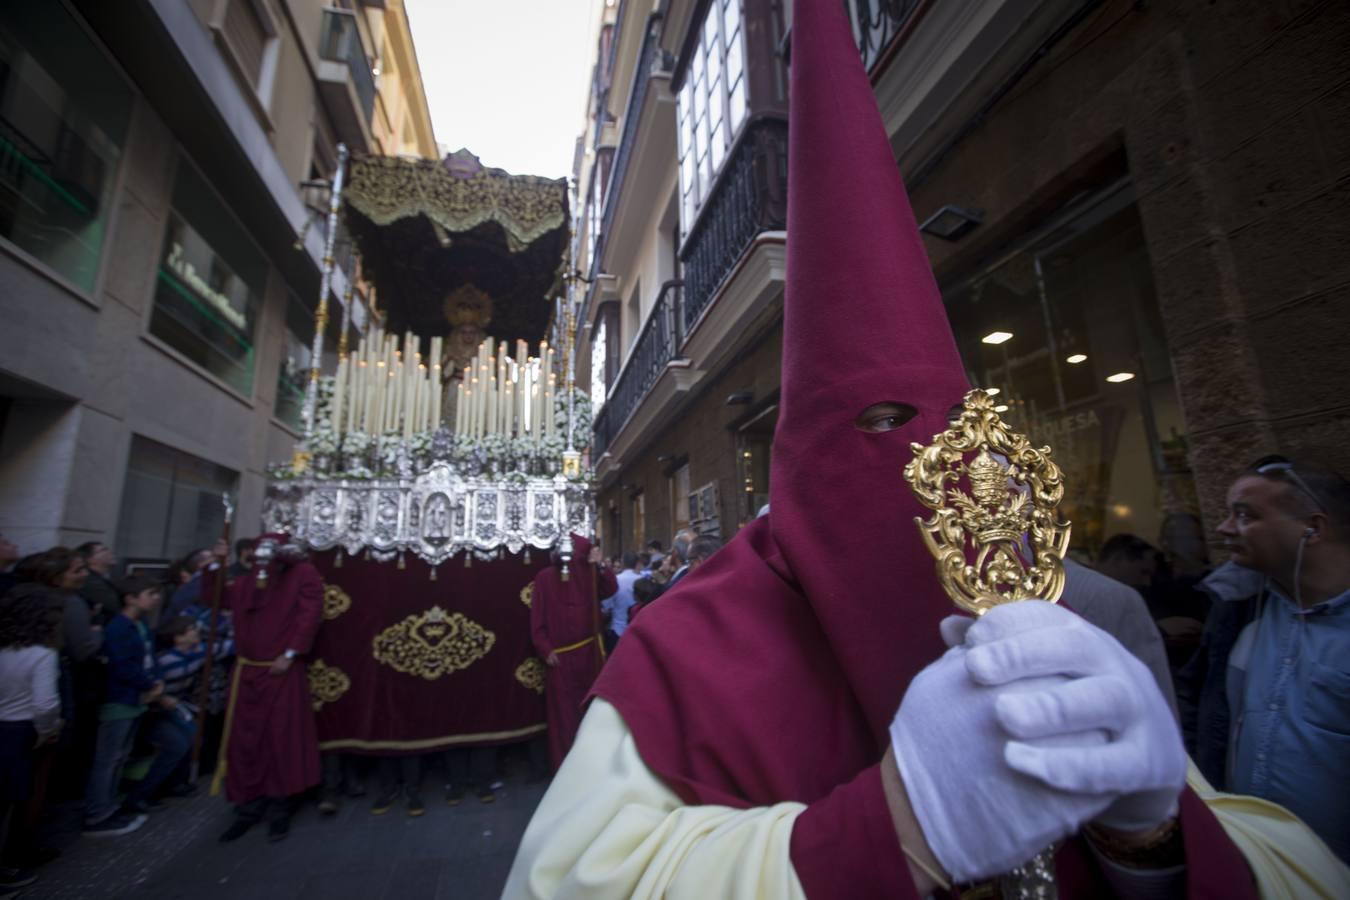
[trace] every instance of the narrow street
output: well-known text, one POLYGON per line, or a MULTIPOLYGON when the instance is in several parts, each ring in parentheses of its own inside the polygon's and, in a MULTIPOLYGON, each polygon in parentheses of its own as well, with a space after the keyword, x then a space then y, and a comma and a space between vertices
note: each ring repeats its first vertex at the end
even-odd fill
POLYGON ((471 796, 454 809, 445 804, 438 772, 432 771, 422 781, 427 814, 411 819, 399 805, 380 817, 370 814, 371 795, 346 801, 336 817, 322 818, 310 803, 294 818, 291 834, 284 842, 268 843, 265 827, 258 827, 233 844, 221 845, 216 839, 231 821, 230 810, 223 798, 198 797, 169 803, 139 831, 124 837, 98 840, 80 836, 73 830, 60 836, 63 857, 42 869, 41 880, 23 893, 25 900, 174 900, 230 898, 261 900, 468 900, 499 897, 518 842, 547 784, 526 784, 522 773, 508 777, 494 804, 483 805, 471 796))

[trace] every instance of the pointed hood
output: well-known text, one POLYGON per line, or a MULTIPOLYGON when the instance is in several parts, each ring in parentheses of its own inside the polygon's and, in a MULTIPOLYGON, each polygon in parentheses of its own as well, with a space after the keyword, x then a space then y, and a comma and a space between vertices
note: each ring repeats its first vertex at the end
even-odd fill
POLYGON ((947 427, 949 412, 969 386, 875 99, 839 2, 810 0, 795 4, 791 53, 788 238, 781 410, 773 447, 770 479, 772 532, 793 576, 804 590, 874 727, 885 729, 900 697, 895 690, 934 655, 895 641, 915 629, 925 651, 932 645, 928 620, 950 609, 912 519, 925 514, 901 476, 912 440, 925 443, 947 427), (899 428, 883 434, 862 432, 854 423, 867 407, 887 401, 914 408, 915 416, 899 428), (889 637, 878 647, 878 633, 889 637))
POLYGON ((789 162, 789 214, 781 407, 772 453, 770 509, 633 623, 594 690, 620 710, 646 763, 689 802, 747 805, 785 800, 814 801, 878 761, 887 743, 886 729, 912 676, 943 652, 937 624, 951 609, 912 519, 924 513, 902 477, 911 441, 931 441, 968 388, 955 344, 850 28, 838 0, 797 0, 793 28, 789 162), (885 433, 865 432, 854 425, 865 409, 889 401, 913 409, 913 418, 885 433))

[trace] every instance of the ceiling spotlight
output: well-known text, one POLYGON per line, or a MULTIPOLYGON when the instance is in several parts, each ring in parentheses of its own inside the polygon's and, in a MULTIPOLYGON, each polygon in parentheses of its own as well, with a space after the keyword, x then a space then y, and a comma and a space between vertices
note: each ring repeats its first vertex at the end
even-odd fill
POLYGON ((1131 372, 1119 372, 1106 377, 1105 381, 1112 383, 1122 383, 1131 380, 1135 377, 1135 374, 1131 372))
POLYGON ((1009 406, 1005 404, 995 405, 994 410, 996 412, 1004 412, 1008 410, 1009 406))
POLYGON ((982 211, 966 209, 955 205, 945 205, 920 225, 919 230, 948 241, 957 241, 983 222, 982 211))
POLYGON ((1068 356, 1065 361, 1070 364, 1079 364, 1086 361, 1088 357, 1084 354, 1079 353, 1068 356))
POLYGON ((984 391, 985 394, 990 397, 996 396, 1001 393, 1001 389, 995 387, 993 388, 985 388, 984 391))
POLYGON ((1009 340, 1013 337, 1013 333, 1002 331, 994 331, 981 338, 982 342, 987 344, 996 345, 1001 344, 1009 340))

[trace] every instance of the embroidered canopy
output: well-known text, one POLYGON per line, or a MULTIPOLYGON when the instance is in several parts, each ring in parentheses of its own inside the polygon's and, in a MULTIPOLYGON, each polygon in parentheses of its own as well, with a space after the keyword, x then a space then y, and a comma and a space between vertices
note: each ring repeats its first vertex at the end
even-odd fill
POLYGON ((547 328, 568 238, 567 180, 519 175, 484 166, 464 148, 440 161, 398 157, 370 156, 353 158, 343 195, 347 224, 362 255, 364 275, 377 286, 377 303, 388 316, 388 327, 395 333, 409 329, 422 336, 447 335, 453 326, 445 318, 445 300, 468 286, 491 297, 492 317, 485 331, 498 339, 537 341, 547 328))

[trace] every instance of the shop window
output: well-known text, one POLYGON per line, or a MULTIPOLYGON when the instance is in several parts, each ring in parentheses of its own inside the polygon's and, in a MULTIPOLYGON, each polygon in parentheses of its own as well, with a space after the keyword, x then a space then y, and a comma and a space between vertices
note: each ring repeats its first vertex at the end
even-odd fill
POLYGON ((87 293, 93 293, 111 210, 113 185, 126 136, 133 100, 132 91, 109 61, 61 3, 0 4, 0 235, 87 293))
POLYGON ((747 112, 747 90, 744 41, 741 25, 741 0, 713 0, 708 5, 683 83, 677 96, 678 146, 681 200, 680 221, 686 228, 694 221, 697 212, 708 196, 747 112))
POLYGON ((223 516, 223 493, 234 491, 238 473, 140 436, 133 436, 122 499, 117 536, 117 553, 126 561, 166 560, 180 557, 195 548, 209 548, 220 535, 223 516))
POLYGON ((672 511, 672 534, 690 527, 691 521, 689 495, 690 497, 690 476, 689 467, 687 463, 674 470, 669 479, 670 497, 670 507, 672 511))
POLYGON ((741 495, 740 510, 740 525, 755 519, 759 512, 769 501, 769 481, 772 441, 777 419, 778 407, 774 405, 760 413, 737 431, 737 443, 741 495))
POLYGON ((289 293, 287 303, 285 341, 278 377, 274 417, 298 431, 303 431, 303 410, 309 371, 312 366, 312 347, 315 329, 315 318, 313 312, 293 293, 289 293))
POLYGON ((607 323, 602 319, 598 322, 593 334, 591 353, 591 384, 592 414, 597 415, 604 405, 607 395, 606 369, 605 365, 607 334, 607 323))
POLYGON ((179 163, 156 285, 150 333, 231 388, 246 396, 251 395, 254 376, 254 339, 268 272, 267 261, 196 170, 184 159, 179 163))
POLYGON ((630 537, 631 541, 630 547, 636 550, 642 548, 645 544, 645 497, 644 493, 639 493, 631 498, 631 521, 632 529, 630 537))
POLYGON ((1195 487, 1186 463, 1185 433, 1141 224, 1130 185, 1122 181, 1064 212, 985 269, 944 292, 953 326, 972 385, 999 391, 995 398, 1004 417, 1039 445, 1049 445, 1065 474, 1064 514, 1073 522, 1073 551, 1090 559, 1113 534, 1132 533, 1155 543, 1166 514, 1196 511, 1195 487))

